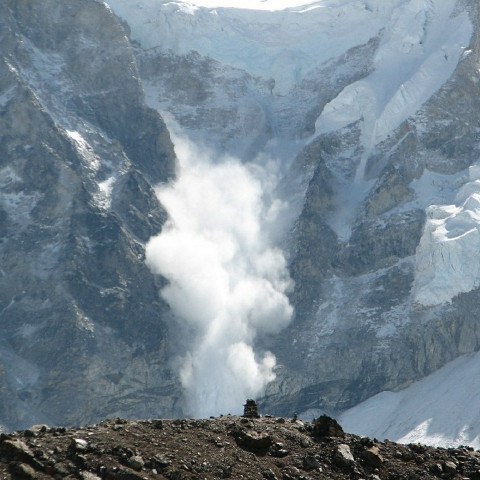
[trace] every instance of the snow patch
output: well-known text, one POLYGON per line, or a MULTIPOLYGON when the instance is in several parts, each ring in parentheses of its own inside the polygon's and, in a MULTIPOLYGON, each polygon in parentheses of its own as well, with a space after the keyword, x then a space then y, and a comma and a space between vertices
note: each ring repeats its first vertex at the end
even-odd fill
POLYGON ((100 161, 94 152, 93 148, 91 147, 81 134, 77 131, 66 130, 67 135, 73 142, 77 150, 81 157, 85 160, 92 170, 96 172, 100 167, 100 161))
POLYGON ((19 176, 11 166, 7 166, 0 170, 0 188, 4 189, 13 187, 16 184, 23 182, 22 178, 19 176))
POLYGON ((116 180, 116 175, 112 175, 112 176, 103 181, 98 183, 99 192, 96 196, 97 204, 105 209, 111 209, 113 186, 116 180))
POLYGON ((85 160, 87 167, 91 172, 97 185, 97 191, 93 196, 98 207, 107 210, 111 208, 113 186, 117 178, 116 174, 111 175, 104 180, 99 181, 97 176, 102 176, 101 171, 102 167, 111 171, 113 171, 112 163, 104 159, 100 159, 90 144, 85 139, 80 132, 71 130, 66 130, 67 135, 73 142, 80 156, 85 160))
POLYGON ((0 192, 0 204, 7 213, 10 218, 19 225, 23 225, 29 222, 31 212, 38 203, 40 196, 38 193, 27 194, 22 192, 0 192))

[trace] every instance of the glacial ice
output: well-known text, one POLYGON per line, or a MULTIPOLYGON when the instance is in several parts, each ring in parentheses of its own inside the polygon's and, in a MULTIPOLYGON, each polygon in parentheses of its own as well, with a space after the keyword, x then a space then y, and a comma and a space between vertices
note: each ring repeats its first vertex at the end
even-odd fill
POLYGON ((367 149, 383 140, 406 119, 417 111, 452 75, 465 49, 469 44, 473 29, 466 12, 454 16, 456 0, 438 0, 427 2, 420 0, 414 0, 406 2, 398 2, 392 12, 375 59, 375 69, 371 75, 348 86, 333 100, 326 105, 316 124, 317 133, 340 129, 358 120, 363 119, 363 129, 364 143, 367 149))
POLYGON ((351 48, 365 43, 385 27, 395 6, 404 0, 393 0, 378 2, 333 0, 316 1, 283 0, 274 4, 272 0, 265 2, 252 0, 238 8, 230 8, 234 2, 229 0, 198 0, 190 2, 172 2, 145 0, 133 2, 126 0, 109 0, 110 7, 120 16, 127 19, 132 30, 132 38, 140 42, 143 48, 159 47, 164 51, 172 51, 179 54, 186 54, 193 50, 228 65, 243 69, 253 75, 276 80, 274 94, 284 95, 312 69, 331 58, 337 57, 351 48), (214 5, 218 8, 206 8, 214 5), (267 11, 267 7, 276 11, 267 11))
POLYGON ((450 301, 457 295, 463 292, 468 292, 480 286, 480 258, 478 254, 480 250, 480 165, 475 165, 469 168, 469 181, 459 189, 455 199, 455 203, 451 205, 431 205, 427 210, 427 220, 423 234, 416 252, 416 268, 413 292, 413 299, 415 303, 425 306, 439 305, 450 301))

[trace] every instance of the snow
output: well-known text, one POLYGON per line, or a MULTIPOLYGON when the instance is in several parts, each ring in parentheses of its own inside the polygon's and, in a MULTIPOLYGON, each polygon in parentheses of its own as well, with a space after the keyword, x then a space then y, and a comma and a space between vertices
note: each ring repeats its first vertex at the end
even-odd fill
POLYGON ((243 0, 240 4, 238 0, 195 0, 190 2, 183 2, 186 8, 204 7, 211 8, 239 8, 253 10, 263 10, 274 11, 303 6, 306 7, 312 4, 311 8, 315 8, 315 5, 322 3, 320 2, 304 0, 243 0))
POLYGON ((115 174, 103 181, 98 183, 99 191, 96 197, 97 202, 102 208, 107 209, 111 209, 112 198, 113 186, 117 178, 115 174))
POLYGON ((100 166, 100 162, 93 149, 83 137, 80 132, 71 130, 66 130, 67 135, 73 142, 77 150, 81 157, 85 159, 87 163, 93 171, 97 171, 100 166))
MULTIPOLYGON (((108 0, 112 10, 130 24, 132 37, 146 50, 151 48, 182 55, 194 51, 228 65, 245 70, 252 75, 275 80, 272 97, 287 98, 297 84, 325 62, 378 36, 379 42, 371 73, 347 87, 326 105, 316 121, 314 136, 342 128, 358 121, 362 132, 363 156, 359 157, 354 180, 341 182, 335 214, 328 222, 342 240, 348 241, 357 210, 374 184, 364 179, 365 166, 372 149, 411 116, 450 79, 460 60, 468 54, 473 28, 467 13, 458 8, 456 0, 322 0, 314 2, 301 2, 294 0, 248 0, 240 8, 231 0, 199 0, 190 2, 155 0, 108 0)), ((428 220, 416 255, 415 282, 412 297, 417 304, 429 306, 450 301, 458 293, 470 291, 480 285, 480 227, 480 173, 473 167, 466 182, 460 175, 444 176, 427 172, 411 185, 418 195, 406 208, 415 204, 427 210, 428 220), (457 192, 461 182, 464 186, 457 192)), ((445 410, 467 398, 476 403, 475 391, 465 391, 474 381, 477 391, 480 380, 470 380, 462 375, 463 385, 452 385, 458 377, 448 365, 438 377, 432 376, 400 393, 385 392, 341 417, 347 430, 379 437, 383 435, 402 441, 426 441, 439 444, 477 442, 480 419, 468 405, 452 414, 445 410), (455 397, 457 391, 463 392, 463 397, 455 397)), ((318 316, 325 320, 317 334, 327 336, 336 329, 340 317, 333 301, 320 305, 318 316)), ((407 316, 400 305, 377 330, 379 338, 390 337, 407 316)), ((154 84, 146 86, 147 101, 158 110, 162 108, 154 84)), ((480 362, 477 356, 460 359, 458 366, 475 370, 469 362, 480 362)))
POLYGON ((469 180, 458 191, 453 204, 441 205, 432 205, 427 208, 427 220, 423 234, 416 252, 416 262, 415 281, 413 291, 413 298, 416 303, 425 306, 439 305, 450 301, 459 293, 468 292, 480 286, 480 259, 478 255, 480 248, 480 165, 475 165, 469 168, 469 180))
POLYGON ((21 178, 15 171, 11 166, 7 166, 0 170, 0 188, 3 190, 7 188, 10 188, 22 182, 21 178))
POLYGON ((349 86, 326 106, 317 123, 317 131, 322 132, 340 128, 360 119, 364 121, 364 139, 367 146, 378 143, 403 121, 411 115, 448 80, 469 44, 473 30, 467 12, 455 15, 456 0, 376 0, 364 1, 328 0, 313 2, 294 0, 249 0, 238 7, 233 0, 198 0, 194 2, 138 0, 109 0, 110 7, 120 16, 127 19, 132 31, 132 38, 140 42, 144 49, 159 47, 164 51, 186 54, 193 50, 224 63, 243 69, 255 76, 275 79, 275 94, 285 94, 311 70, 330 58, 337 57, 351 48, 365 43, 385 29, 375 61, 375 70, 370 76, 349 86))
POLYGON ((480 411, 477 407, 480 403, 480 352, 463 356, 449 363, 439 370, 427 377, 398 392, 383 392, 356 406, 341 415, 339 420, 344 429, 348 432, 382 439, 386 438, 402 443, 421 443, 444 447, 464 445, 470 445, 476 449, 480 449, 480 411))
POLYGON ((97 190, 94 194, 94 198, 97 206, 108 211, 111 207, 113 187, 118 176, 116 173, 109 176, 103 180, 99 180, 96 177, 102 166, 110 171, 112 168, 111 162, 100 158, 95 152, 94 148, 88 143, 79 131, 73 130, 66 130, 66 134, 73 142, 80 156, 85 160, 87 167, 91 172, 92 176, 97 185, 97 190))
POLYGON ((109 0, 110 7, 130 24, 133 39, 138 41, 144 49, 158 48, 162 51, 186 54, 194 50, 223 64, 243 69, 252 75, 275 80, 272 96, 286 98, 300 82, 326 61, 339 56, 353 47, 367 43, 371 38, 380 37, 380 43, 374 59, 373 71, 370 75, 346 87, 339 95, 326 105, 317 120, 315 136, 360 121, 364 153, 358 162, 354 184, 345 181, 337 193, 338 209, 328 222, 341 240, 348 241, 358 206, 362 204, 373 183, 364 180, 365 165, 373 147, 388 136, 405 120, 416 112, 452 75, 460 60, 468 51, 473 29, 466 11, 456 12, 457 0, 322 0, 314 2, 294 0, 251 0, 240 4, 231 0, 164 1, 142 0, 109 0))
POLYGON ((317 121, 316 128, 318 133, 336 130, 361 119, 363 120, 363 142, 368 154, 370 148, 383 140, 406 119, 417 111, 451 76, 470 41, 473 31, 467 12, 454 16, 456 0, 413 0, 405 2, 399 2, 392 12, 375 59, 375 69, 371 75, 346 87, 339 95, 326 106, 317 121))
POLYGON ((364 1, 325 1, 311 2, 302 8, 296 0, 276 2, 283 10, 273 9, 274 1, 242 3, 242 8, 224 8, 234 2, 227 2, 220 8, 206 8, 215 3, 208 0, 193 3, 140 0, 133 2, 129 0, 109 0, 110 7, 120 16, 127 19, 132 31, 132 38, 140 42, 144 49, 159 47, 164 51, 172 51, 179 54, 186 54, 193 50, 226 64, 243 69, 253 75, 276 80, 274 94, 285 94, 312 69, 329 59, 340 55, 356 45, 363 44, 385 27, 396 4, 402 3, 402 0, 371 2, 376 5, 370 9, 364 1), (272 10, 251 9, 255 4, 272 10))
POLYGON ((9 215, 10 218, 19 225, 26 225, 30 220, 30 213, 38 203, 39 197, 39 193, 27 194, 20 192, 9 192, 11 193, 2 192, 0 195, 0 204, 9 215))
POLYGON ((338 96, 325 106, 315 125, 317 134, 338 130, 361 120, 363 153, 357 167, 354 184, 349 184, 345 196, 340 191, 338 196, 342 201, 333 219, 328 222, 340 239, 347 241, 351 233, 351 226, 356 215, 356 207, 362 203, 374 182, 365 180, 364 176, 367 161, 374 146, 385 139, 404 121, 414 114, 452 75, 459 61, 467 50, 473 31, 472 25, 466 12, 455 14, 456 0, 413 0, 401 2, 390 2, 389 19, 374 61, 374 71, 365 78, 347 86, 338 96))

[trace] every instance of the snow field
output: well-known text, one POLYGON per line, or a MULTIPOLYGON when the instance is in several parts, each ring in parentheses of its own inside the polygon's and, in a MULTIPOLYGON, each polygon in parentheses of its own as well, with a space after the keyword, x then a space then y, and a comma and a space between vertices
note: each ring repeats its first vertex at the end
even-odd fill
POLYGON ((463 355, 434 373, 399 392, 383 392, 354 407, 341 415, 339 421, 346 431, 382 440, 386 438, 403 443, 420 443, 446 447, 464 445, 470 445, 476 449, 480 449, 480 411, 478 407, 480 403, 480 353, 463 355))

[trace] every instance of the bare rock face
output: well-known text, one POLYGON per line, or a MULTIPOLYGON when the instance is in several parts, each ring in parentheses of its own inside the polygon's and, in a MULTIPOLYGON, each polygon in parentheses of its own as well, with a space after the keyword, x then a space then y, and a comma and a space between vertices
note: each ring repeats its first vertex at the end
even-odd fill
POLYGON ((0 374, 1 380, 0 424, 15 427, 46 420, 56 423, 81 423, 120 412, 125 414, 148 409, 152 398, 159 413, 172 411, 175 393, 167 363, 166 326, 162 317, 168 309, 158 297, 158 283, 143 263, 144 241, 159 231, 166 217, 154 194, 153 186, 174 176, 174 154, 168 132, 159 114, 145 105, 135 60, 123 25, 101 1, 77 0, 62 2, 3 1, 0 7, 0 49, 9 53, 0 60, 0 258, 0 314, 2 321, 2 341, 0 347, 0 374), (171 389, 167 397, 160 393, 171 389))

